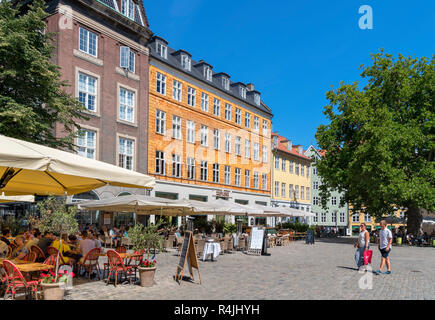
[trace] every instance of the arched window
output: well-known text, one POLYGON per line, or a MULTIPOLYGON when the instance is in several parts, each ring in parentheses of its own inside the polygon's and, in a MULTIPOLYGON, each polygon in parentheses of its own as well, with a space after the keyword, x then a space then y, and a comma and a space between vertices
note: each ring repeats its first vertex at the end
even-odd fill
POLYGON ((97 194, 93 191, 89 191, 87 192, 86 192, 74 195, 72 198, 72 202, 76 202, 86 200, 99 200, 99 198, 97 194))

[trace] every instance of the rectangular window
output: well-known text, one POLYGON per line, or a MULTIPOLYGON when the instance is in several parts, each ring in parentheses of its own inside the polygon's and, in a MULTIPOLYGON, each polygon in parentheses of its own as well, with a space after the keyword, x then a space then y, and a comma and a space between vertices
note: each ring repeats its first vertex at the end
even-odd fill
POLYGON ((250 114, 246 112, 245 115, 245 126, 246 128, 250 128, 251 126, 251 114, 250 114))
POLYGON ((336 197, 332 197, 331 200, 331 204, 333 205, 337 205, 337 198, 336 197))
POLYGON ((341 212, 340 213, 340 223, 344 223, 345 221, 345 213, 341 212))
POLYGON ((225 104, 225 120, 229 120, 230 122, 231 118, 231 105, 229 104, 225 104))
POLYGON ((301 164, 301 176, 304 176, 305 174, 305 165, 303 164, 301 164))
POLYGON ((313 188, 314 190, 318 190, 319 184, 317 181, 314 181, 313 184, 313 188))
POLYGON ((321 222, 325 223, 326 221, 326 214, 327 213, 323 212, 321 214, 321 222))
POLYGON ((259 151, 259 143, 254 143, 254 159, 255 161, 259 161, 260 160, 259 151))
POLYGON ((159 55, 164 58, 167 59, 167 47, 161 43, 160 42, 156 42, 156 50, 159 55))
POLYGON ((286 159, 283 158, 282 161, 282 171, 285 172, 286 172, 286 159))
POLYGON ((122 88, 120 88, 120 100, 119 109, 120 107, 119 114, 119 118, 122 120, 134 123, 135 119, 134 120, 135 106, 135 93, 129 90, 122 88))
POLYGON ((245 139, 245 158, 249 158, 248 159, 251 157, 251 150, 250 141, 245 139))
POLYGON ((246 99, 246 88, 242 87, 238 87, 240 88, 239 91, 240 94, 243 99, 246 99))
POLYGON ((129 47, 125 46, 121 46, 120 49, 120 67, 129 71, 133 73, 135 73, 135 54, 129 47))
POLYGON ((293 184, 289 184, 289 195, 290 199, 294 199, 294 193, 293 184))
POLYGON ((165 174, 165 162, 164 153, 160 151, 156 151, 155 162, 155 170, 156 174, 166 175, 165 174))
POLYGON ((213 182, 215 183, 219 183, 219 164, 213 164, 213 182))
POLYGON ((306 199, 309 200, 310 200, 310 188, 308 187, 306 187, 306 199))
POLYGON ((172 157, 172 176, 180 178, 181 176, 181 157, 178 155, 173 154, 172 157))
POLYGON ((97 79, 82 73, 79 73, 78 86, 78 98, 79 100, 87 110, 92 112, 96 112, 97 83, 97 79))
POLYGON ((182 55, 181 58, 181 60, 182 68, 186 70, 191 71, 191 61, 190 57, 186 55, 182 55))
POLYGON ((236 112, 235 115, 235 120, 236 124, 242 125, 241 124, 241 109, 236 108, 235 111, 236 112))
POLYGON ((241 137, 236 136, 235 139, 235 152, 237 156, 241 156, 241 137))
POLYGON ((299 186, 296 185, 295 188, 295 199, 299 199, 299 186))
POLYGON ((207 79, 205 80, 212 81, 212 71, 210 67, 205 67, 204 70, 204 77, 207 79))
POLYGON ((267 174, 262 174, 262 186, 263 190, 267 190, 267 174))
POLYGON ((79 30, 79 47, 80 51, 84 52, 91 55, 95 57, 97 57, 98 38, 96 34, 86 29, 80 27, 79 30))
POLYGON ((181 102, 182 98, 182 86, 181 82, 177 81, 178 80, 173 80, 173 99, 181 102))
POLYGON ((220 100, 219 100, 215 98, 214 99, 213 110, 214 115, 219 116, 220 116, 220 100))
POLYGON ((82 129, 78 131, 78 137, 77 141, 78 149, 77 151, 78 155, 91 159, 96 159, 96 131, 82 129))
POLYGON ((223 87, 227 90, 229 90, 229 79, 225 77, 222 77, 222 83, 223 87))
POLYGON ((209 108, 209 98, 208 94, 204 93, 202 93, 201 96, 201 110, 207 112, 208 112, 209 108))
POLYGON ((227 185, 230 185, 231 183, 231 167, 229 166, 225 166, 224 173, 224 181, 225 179, 224 183, 227 185))
POLYGON ((201 125, 201 145, 207 147, 208 147, 208 127, 204 125, 201 125))
POLYGON ((200 174, 200 180, 203 181, 207 181, 208 179, 208 162, 206 161, 201 161, 200 174))
POLYGON ((226 133, 225 136, 225 151, 226 153, 230 153, 231 151, 231 135, 228 133, 226 133))
POLYGON ((315 167, 313 167, 313 175, 317 175, 317 168, 315 167))
POLYGON ((134 165, 133 161, 134 153, 134 141, 129 139, 123 138, 119 138, 119 148, 118 152, 119 160, 119 166, 126 169, 131 170, 133 170, 134 165))
POLYGON ((275 156, 275 169, 279 170, 279 166, 280 158, 277 156, 275 156))
POLYGON ((294 164, 293 160, 290 160, 289 168, 289 172, 292 173, 294 173, 294 164))
POLYGON ((370 214, 365 214, 364 216, 365 222, 370 223, 371 222, 371 218, 370 214))
POLYGON ((259 189, 259 174, 258 172, 254 172, 254 187, 255 189, 259 189))
POLYGON ((263 135, 268 135, 268 130, 267 121, 265 120, 263 120, 263 135))
POLYGON ((307 166, 306 177, 309 178, 310 174, 310 166, 307 166))
POLYGON ((172 136, 173 138, 181 140, 182 139, 181 128, 181 118, 177 116, 174 115, 172 121, 172 136))
POLYGON ((162 134, 163 135, 165 134, 166 126, 166 113, 157 109, 156 112, 156 133, 162 134))
POLYGON ((286 185, 287 184, 283 183, 281 185, 281 194, 284 199, 286 196, 286 185))
POLYGON ((300 188, 301 196, 301 200, 305 200, 305 189, 302 185, 300 188))
POLYGON ((194 158, 187 158, 187 178, 191 180, 195 180, 195 162, 194 158))
POLYGON ((262 149, 262 159, 263 163, 267 163, 268 161, 268 153, 267 146, 263 146, 262 149))
POLYGON ((188 87, 188 97, 187 95, 188 105, 195 107, 196 103, 196 89, 192 88, 193 87, 188 87))
POLYGON ((355 222, 360 222, 360 213, 354 213, 352 216, 352 221, 355 222))
POLYGON ((299 163, 296 162, 295 165, 295 171, 296 175, 299 175, 299 163))
POLYGON ((258 132, 259 130, 259 118, 256 116, 254 116, 254 130, 258 132))
POLYGON ((251 186, 250 174, 250 170, 245 170, 245 188, 250 188, 251 186))
POLYGON ((214 137, 213 141, 214 149, 219 150, 220 150, 220 131, 218 129, 214 129, 214 137))
POLYGON ((235 168, 235 185, 237 186, 241 186, 241 169, 239 168, 235 168))
POLYGON ((134 20, 134 2, 131 0, 121 0, 121 13, 131 19, 134 20))
POLYGON ((275 182, 275 188, 274 186, 275 196, 278 197, 280 196, 279 191, 279 182, 275 182))
POLYGON ((313 222, 317 223, 318 221, 318 213, 315 213, 315 216, 313 218, 313 222))
POLYGON ((157 92, 163 95, 166 95, 166 76, 158 72, 157 71, 156 89, 157 92))
POLYGON ((187 121, 186 127, 187 133, 187 142, 190 143, 195 143, 195 123, 192 121, 187 121))

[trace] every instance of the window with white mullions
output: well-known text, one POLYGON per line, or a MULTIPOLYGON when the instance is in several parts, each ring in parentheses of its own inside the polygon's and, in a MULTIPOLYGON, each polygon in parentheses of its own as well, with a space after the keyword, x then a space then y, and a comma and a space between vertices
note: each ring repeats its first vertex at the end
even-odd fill
POLYGON ((207 181, 208 179, 208 162, 206 161, 201 161, 200 172, 200 180, 203 181, 207 181))
POLYGON ((135 98, 135 93, 129 90, 122 88, 120 88, 120 103, 119 118, 122 120, 134 123, 135 119, 134 120, 135 98))
POLYGON ((214 115, 219 116, 220 116, 220 100, 219 100, 215 98, 214 99, 214 106, 213 104, 214 115))
POLYGON ((166 95, 166 76, 158 72, 157 71, 156 82, 156 91, 161 94, 164 95, 166 95))
POLYGON ((241 186, 241 169, 239 168, 235 168, 235 185, 237 186, 241 186))
POLYGON ((95 57, 97 57, 97 51, 98 45, 97 40, 98 38, 96 34, 86 29, 80 27, 79 30, 79 47, 80 51, 84 52, 91 55, 95 57))
POLYGON ((226 153, 230 153, 231 151, 231 135, 228 133, 226 133, 225 136, 225 151, 226 153))
POLYGON ((187 158, 187 178, 191 180, 195 180, 195 162, 194 158, 187 158))
POLYGON ((172 176, 175 177, 180 178, 181 176, 181 157, 178 155, 173 154, 172 157, 172 176))
POLYGON ((134 0, 121 0, 121 13, 131 19, 134 20, 135 16, 135 5, 133 1, 134 0))
POLYGON ((187 100, 188 105, 195 107, 196 97, 196 89, 192 88, 193 87, 188 87, 188 91, 187 100))
POLYGON ((229 166, 225 166, 224 173, 224 181, 225 179, 224 183, 227 185, 230 185, 231 183, 231 167, 229 166))
POLYGON ((245 188, 250 188, 251 186, 250 171, 251 170, 245 170, 245 188))
POLYGON ((165 174, 165 157, 164 152, 158 151, 156 151, 155 162, 155 170, 156 174, 166 175, 165 174))
POLYGON ((241 156, 241 137, 237 136, 235 138, 235 152, 237 156, 241 156))
POLYGON ((133 73, 135 73, 135 54, 129 47, 125 46, 121 46, 120 48, 121 52, 120 57, 120 64, 121 68, 125 69, 133 73))
POLYGON ((195 143, 195 123, 192 121, 187 121, 186 125, 187 135, 187 142, 190 143, 195 143))
POLYGON ((219 164, 213 164, 213 182, 215 183, 219 183, 219 164))
POLYGON ((209 108, 209 98, 208 94, 202 93, 201 94, 201 110, 207 112, 208 112, 209 108))
POLYGON ((133 161, 134 151, 134 141, 129 139, 121 138, 119 138, 119 166, 126 169, 131 170, 133 170, 133 165, 134 165, 133 161))
POLYGON ((214 149, 219 150, 220 150, 220 131, 218 129, 214 129, 214 149))
POLYGON ((225 120, 229 120, 230 122, 231 118, 231 105, 229 104, 225 104, 225 120))
POLYGON ((177 116, 173 116, 172 123, 172 137, 176 139, 180 140, 182 139, 181 128, 181 118, 177 116))
POLYGON ((166 126, 166 113, 162 111, 158 110, 156 110, 156 133, 162 134, 163 135, 165 134, 166 126))
POLYGON ((167 47, 160 42, 156 42, 156 50, 159 55, 163 58, 167 59, 167 47))
POLYGON ((78 86, 78 98, 79 100, 87 110, 92 112, 96 112, 96 106, 97 84, 97 79, 82 73, 79 73, 78 86))
POLYGON ((263 190, 267 190, 267 174, 262 174, 262 188, 263 190))
POLYGON ((96 132, 91 130, 88 130, 82 129, 78 131, 78 135, 77 142, 78 148, 77 153, 81 156, 91 159, 96 159, 96 132))
POLYGON ((203 125, 201 125, 201 145, 207 147, 208 147, 208 127, 203 125))
POLYGON ((182 85, 180 81, 174 80, 173 83, 173 99, 177 100, 177 101, 181 102, 182 98, 182 85))

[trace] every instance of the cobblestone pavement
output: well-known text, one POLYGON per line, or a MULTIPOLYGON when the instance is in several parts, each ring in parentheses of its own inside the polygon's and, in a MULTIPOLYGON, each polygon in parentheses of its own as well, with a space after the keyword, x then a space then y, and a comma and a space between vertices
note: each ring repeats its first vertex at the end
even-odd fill
MULTIPOLYGON (((240 252, 219 256, 216 262, 198 262, 203 284, 199 285, 196 269, 194 270, 195 282, 183 281, 181 286, 173 280, 179 258, 174 251, 157 255, 158 266, 153 287, 148 288, 127 284, 119 285, 115 288, 113 284, 106 286, 105 282, 97 280, 91 281, 77 279, 73 288, 66 294, 66 299, 80 300, 107 299, 144 299, 193 300, 197 299, 218 300, 244 299, 251 300, 298 299, 354 299, 358 300, 425 299, 435 299, 435 248, 403 247, 393 247, 390 257, 392 262, 392 275, 367 273, 361 274, 356 269, 354 261, 354 249, 351 244, 318 242, 313 246, 297 241, 289 246, 267 249, 272 256, 250 256, 240 252), (359 283, 368 280, 362 284, 370 285, 370 277, 372 281, 372 289, 360 289, 359 283)), ((377 271, 380 261, 380 254, 375 247, 372 267, 377 271)), ((187 269, 184 275, 189 275, 187 269)))

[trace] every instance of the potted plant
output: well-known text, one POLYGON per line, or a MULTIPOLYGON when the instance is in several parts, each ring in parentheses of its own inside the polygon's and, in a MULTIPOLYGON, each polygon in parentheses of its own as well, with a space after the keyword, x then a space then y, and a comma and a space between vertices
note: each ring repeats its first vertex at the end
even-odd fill
POLYGON ((44 300, 63 300, 65 287, 67 282, 74 277, 74 273, 69 273, 65 270, 66 271, 59 271, 57 278, 55 272, 45 273, 41 273, 41 286, 43 289, 44 296, 44 300))
POLYGON ((132 228, 130 229, 129 236, 133 245, 134 250, 141 250, 145 251, 147 255, 147 259, 141 261, 138 267, 140 281, 140 285, 144 287, 148 287, 152 286, 156 270, 156 260, 150 261, 150 253, 152 249, 155 256, 156 250, 162 250, 163 244, 163 237, 158 234, 158 231, 160 224, 154 225, 145 226, 141 224, 137 224, 132 228))
MULTIPOLYGON (((73 206, 67 206, 65 203, 65 198, 50 196, 47 199, 38 203, 38 207, 41 215, 39 225, 40 231, 44 233, 46 231, 61 235, 60 236, 59 248, 62 249, 62 234, 75 234, 78 230, 78 221, 75 219, 77 208, 73 206)), ((59 276, 59 262, 60 250, 58 250, 57 262, 56 264, 55 271, 49 274, 49 277, 44 278, 41 284, 43 291, 45 300, 49 300, 53 299, 58 300, 62 300, 64 295, 65 285, 65 279, 68 280, 68 274, 66 277, 64 272, 59 276), (51 280, 46 280, 45 278, 49 278, 51 280)))

